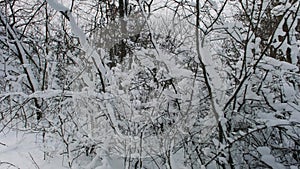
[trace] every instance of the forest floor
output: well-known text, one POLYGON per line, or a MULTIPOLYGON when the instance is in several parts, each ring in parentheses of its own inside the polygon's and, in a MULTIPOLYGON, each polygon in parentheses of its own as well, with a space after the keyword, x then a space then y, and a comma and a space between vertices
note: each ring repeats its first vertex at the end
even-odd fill
POLYGON ((62 166, 63 162, 61 158, 55 157, 50 158, 49 155, 44 161, 44 153, 42 150, 42 137, 35 133, 15 131, 8 132, 0 132, 0 169, 55 169, 68 168, 62 166))
MULTIPOLYGON (((19 131, 9 130, 11 131, 0 132, 0 169, 68 169, 70 168, 67 164, 67 158, 55 151, 50 152, 45 156, 43 149, 45 152, 53 147, 53 151, 57 146, 54 141, 48 140, 46 144, 43 143, 43 139, 42 135, 34 132, 28 131, 19 131)), ((124 166, 122 167, 123 162, 123 158, 117 157, 108 157, 103 165, 96 157, 93 161, 90 157, 82 157, 78 158, 79 164, 73 163, 72 168, 77 169, 117 169, 124 168, 124 166)), ((171 161, 174 166, 173 169, 184 169, 182 158, 183 152, 180 152, 173 155, 171 161)), ((147 164, 148 168, 156 168, 153 163, 147 164)))

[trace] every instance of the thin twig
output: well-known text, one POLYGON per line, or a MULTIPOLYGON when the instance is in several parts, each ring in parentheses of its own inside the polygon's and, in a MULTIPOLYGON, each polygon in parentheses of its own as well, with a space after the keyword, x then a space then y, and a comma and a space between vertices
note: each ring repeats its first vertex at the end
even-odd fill
POLYGON ((0 142, 0 145, 7 147, 8 146, 4 143, 0 142))
POLYGON ((36 168, 39 169, 40 169, 40 168, 36 162, 31 154, 32 153, 28 153, 36 168))
POLYGON ((0 161, 0 166, 3 165, 8 165, 14 167, 18 169, 20 169, 20 168, 13 164, 9 162, 6 162, 2 161, 4 162, 0 161))

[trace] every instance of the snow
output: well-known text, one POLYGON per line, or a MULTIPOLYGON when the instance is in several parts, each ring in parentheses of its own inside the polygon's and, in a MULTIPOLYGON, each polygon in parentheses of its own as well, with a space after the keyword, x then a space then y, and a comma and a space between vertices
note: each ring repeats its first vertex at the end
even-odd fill
POLYGON ((172 166, 173 169, 188 169, 188 167, 184 165, 184 151, 182 148, 181 150, 177 152, 169 158, 172 158, 170 159, 172 166))
POLYGON ((44 160, 44 154, 42 151, 42 140, 41 136, 36 135, 36 133, 16 131, 11 131, 7 133, 3 132, 0 133, 0 168, 8 166, 9 165, 1 165, 1 163, 9 163, 17 167, 13 167, 11 168, 30 169, 39 169, 37 168, 46 169, 51 169, 55 168, 60 169, 67 168, 69 167, 63 166, 63 162, 61 158, 55 157, 56 158, 51 158, 47 156, 46 160, 44 160))
POLYGON ((257 149, 260 154, 263 155, 268 155, 272 152, 271 151, 269 147, 258 147, 257 149))
POLYGON ((285 166, 281 164, 276 162, 275 159, 275 158, 272 154, 271 156, 271 152, 270 148, 266 147, 259 147, 257 148, 258 152, 263 156, 261 156, 261 160, 265 163, 270 166, 274 169, 285 169, 285 166))
POLYGON ((279 163, 276 163, 275 160, 274 156, 270 155, 263 155, 261 158, 261 160, 270 166, 274 169, 285 169, 285 166, 279 163))
POLYGON ((83 47, 87 48, 89 47, 87 43, 87 40, 85 34, 82 30, 82 29, 79 28, 74 18, 71 14, 72 13, 68 13, 68 16, 70 20, 70 23, 72 31, 80 40, 81 43, 83 47))
POLYGON ((62 11, 62 12, 70 10, 68 8, 63 5, 59 3, 55 0, 47 0, 48 4, 54 9, 58 11, 62 11))
POLYGON ((297 66, 283 61, 280 61, 270 57, 264 57, 260 63, 259 64, 261 67, 267 70, 276 70, 276 68, 280 68, 282 70, 288 71, 292 71, 296 72, 300 69, 297 66))
POLYGON ((272 9, 271 13, 276 16, 278 16, 283 15, 286 10, 291 7, 291 4, 289 3, 285 4, 282 4, 278 5, 272 9))

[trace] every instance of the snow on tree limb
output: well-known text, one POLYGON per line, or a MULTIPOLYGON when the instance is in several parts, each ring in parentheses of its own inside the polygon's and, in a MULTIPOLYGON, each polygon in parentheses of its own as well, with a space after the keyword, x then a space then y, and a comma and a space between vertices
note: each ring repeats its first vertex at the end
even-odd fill
MULTIPOLYGON (((82 50, 86 52, 86 54, 84 54, 88 57, 91 56, 93 60, 96 64, 95 66, 98 68, 101 73, 101 75, 105 77, 105 74, 106 76, 108 70, 102 61, 102 59, 100 55, 97 52, 89 43, 85 34, 81 28, 79 27, 74 18, 72 14, 69 9, 62 4, 59 3, 55 0, 47 0, 47 1, 52 8, 60 12, 69 20, 72 32, 74 33, 74 35, 78 37, 80 41, 82 48, 82 50)), ((103 84, 101 85, 105 86, 104 81, 102 81, 103 84)))

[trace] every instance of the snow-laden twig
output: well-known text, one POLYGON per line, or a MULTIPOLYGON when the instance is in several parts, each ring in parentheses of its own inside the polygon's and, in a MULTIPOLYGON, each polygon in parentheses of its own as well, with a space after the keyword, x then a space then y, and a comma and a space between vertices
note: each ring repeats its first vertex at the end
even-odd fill
POLYGON ((16 35, 16 30, 12 27, 10 25, 1 11, 0 13, 0 22, 4 25, 5 25, 9 35, 15 42, 17 48, 20 56, 20 60, 27 75, 30 86, 31 87, 33 92, 36 91, 38 91, 38 82, 31 68, 30 64, 29 60, 28 60, 27 56, 29 53, 27 49, 19 39, 17 33, 16 35))
POLYGON ((202 36, 199 31, 200 23, 199 19, 200 17, 199 0, 197 0, 196 11, 197 12, 196 23, 195 33, 196 39, 196 46, 197 56, 195 60, 200 66, 203 71, 203 74, 205 82, 206 87, 207 87, 210 98, 210 100, 214 115, 217 123, 216 125, 218 126, 223 115, 219 105, 218 106, 216 95, 216 90, 213 85, 221 85, 220 82, 216 82, 216 75, 218 78, 218 73, 216 72, 212 66, 212 60, 211 60, 209 52, 204 45, 205 39, 204 37, 200 37, 202 36), (213 83, 218 83, 216 84, 213 83))

